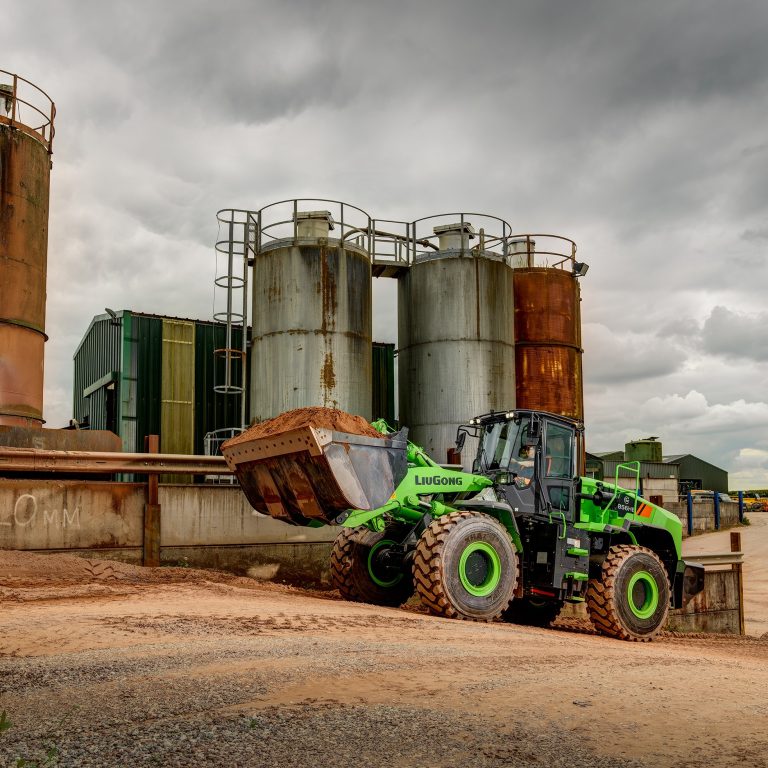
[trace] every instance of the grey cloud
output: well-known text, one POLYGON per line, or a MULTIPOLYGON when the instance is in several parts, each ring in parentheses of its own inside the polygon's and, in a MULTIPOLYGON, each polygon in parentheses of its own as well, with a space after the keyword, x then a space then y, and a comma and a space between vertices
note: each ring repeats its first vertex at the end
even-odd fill
POLYGON ((620 333, 601 325, 586 323, 583 330, 585 348, 584 363, 585 376, 595 383, 606 385, 621 385, 622 383, 656 379, 672 374, 679 369, 685 360, 685 356, 679 348, 672 344, 648 334, 620 333), (591 351, 599 351, 599 355, 591 351))
POLYGON ((730 358, 745 358, 762 362, 768 362, 768 313, 749 315, 734 312, 722 306, 716 306, 703 325, 703 341, 705 350, 710 353, 730 358))
POLYGON ((757 229, 748 229, 743 232, 741 236, 741 239, 751 242, 757 242, 768 241, 768 227, 764 227, 757 229))

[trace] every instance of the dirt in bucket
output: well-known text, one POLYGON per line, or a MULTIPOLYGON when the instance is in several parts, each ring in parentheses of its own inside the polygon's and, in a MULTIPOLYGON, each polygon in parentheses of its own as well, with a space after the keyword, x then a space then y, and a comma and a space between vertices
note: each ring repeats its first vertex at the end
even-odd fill
POLYGON ((256 438, 267 437, 291 430, 306 426, 329 429, 368 437, 385 438, 362 417, 350 414, 338 409, 319 407, 305 407, 286 412, 272 419, 266 420, 251 427, 242 434, 227 441, 226 446, 235 445, 256 438))

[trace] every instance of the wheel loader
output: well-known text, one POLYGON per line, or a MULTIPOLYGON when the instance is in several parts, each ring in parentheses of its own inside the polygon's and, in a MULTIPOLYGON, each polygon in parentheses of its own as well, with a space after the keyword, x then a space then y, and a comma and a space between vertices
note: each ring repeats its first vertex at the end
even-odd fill
POLYGON ((703 588, 703 567, 681 559, 682 528, 678 517, 640 497, 638 462, 620 465, 613 484, 577 475, 583 448, 583 424, 551 413, 518 409, 481 415, 457 430, 457 449, 462 450, 468 437, 478 444, 471 473, 440 465, 407 439, 407 429, 394 431, 383 420, 372 423, 381 437, 362 436, 309 426, 222 446, 222 451, 253 508, 295 525, 342 525, 331 552, 332 583, 346 599, 399 607, 416 592, 431 614, 474 621, 502 620, 545 627, 555 619, 564 603, 585 603, 593 625, 601 634, 628 641, 649 641, 664 627, 670 607, 680 607, 703 588), (620 468, 636 477, 634 491, 618 485, 620 468))

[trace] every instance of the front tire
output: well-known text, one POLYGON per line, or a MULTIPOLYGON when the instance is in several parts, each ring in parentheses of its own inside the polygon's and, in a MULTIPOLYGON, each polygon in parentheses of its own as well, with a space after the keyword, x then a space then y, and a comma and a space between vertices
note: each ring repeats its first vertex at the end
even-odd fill
POLYGON ((490 621, 500 618, 512 598, 517 578, 517 557, 508 533, 497 520, 479 512, 463 511, 450 513, 433 521, 419 539, 413 563, 414 583, 422 602, 433 615, 479 621, 490 621))
POLYGON ((643 642, 652 640, 664 626, 668 616, 670 601, 670 585, 665 567, 657 555, 649 548, 626 545, 618 545, 610 548, 601 568, 600 578, 590 581, 587 599, 587 608, 593 624, 601 634, 628 641, 643 642))
POLYGON ((390 537, 392 531, 375 532, 362 528, 344 528, 334 542, 331 557, 331 578, 332 584, 346 600, 370 603, 383 606, 396 607, 407 601, 414 592, 412 580, 407 572, 393 573, 384 570, 379 564, 379 557, 386 547, 396 543, 390 537))

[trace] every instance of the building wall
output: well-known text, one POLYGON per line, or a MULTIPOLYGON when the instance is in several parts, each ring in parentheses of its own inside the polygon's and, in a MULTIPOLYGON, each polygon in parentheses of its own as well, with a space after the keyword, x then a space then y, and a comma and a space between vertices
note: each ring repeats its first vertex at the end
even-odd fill
MULTIPOLYGON (((124 451, 143 451, 145 435, 160 434, 162 452, 204 454, 204 435, 212 430, 242 427, 241 397, 215 392, 214 387, 225 383, 225 358, 214 351, 226 348, 226 325, 219 323, 185 320, 133 313, 127 310, 118 312, 116 321, 106 315, 94 317, 74 357, 73 417, 82 423, 86 420, 92 429, 110 429, 121 437, 124 451)), ((375 344, 373 348, 373 399, 377 418, 382 417, 393 424, 395 415, 394 344, 375 344)), ((231 367, 231 385, 241 387, 243 368, 239 359, 231 367)), ((234 326, 231 344, 238 351, 242 345, 242 330, 234 326)))
MULTIPOLYGON (((122 311, 115 322, 105 315, 94 318, 74 357, 73 415, 80 423, 86 420, 92 428, 111 429, 121 437, 124 451, 144 451, 144 437, 150 434, 160 434, 162 452, 203 454, 203 438, 206 433, 216 429, 242 426, 240 397, 215 392, 213 387, 224 383, 224 359, 213 352, 226 346, 224 324, 157 317, 122 311), (109 406, 109 397, 116 402, 111 412, 109 406)), ((238 349, 241 345, 241 328, 233 328, 232 345, 238 349)), ((243 381, 241 367, 235 366, 231 383, 238 385, 243 381)))
POLYGON ((707 490, 711 490, 724 493, 728 493, 728 472, 694 456, 689 455, 681 458, 678 465, 681 482, 692 480, 697 481, 698 484, 691 487, 707 490))

